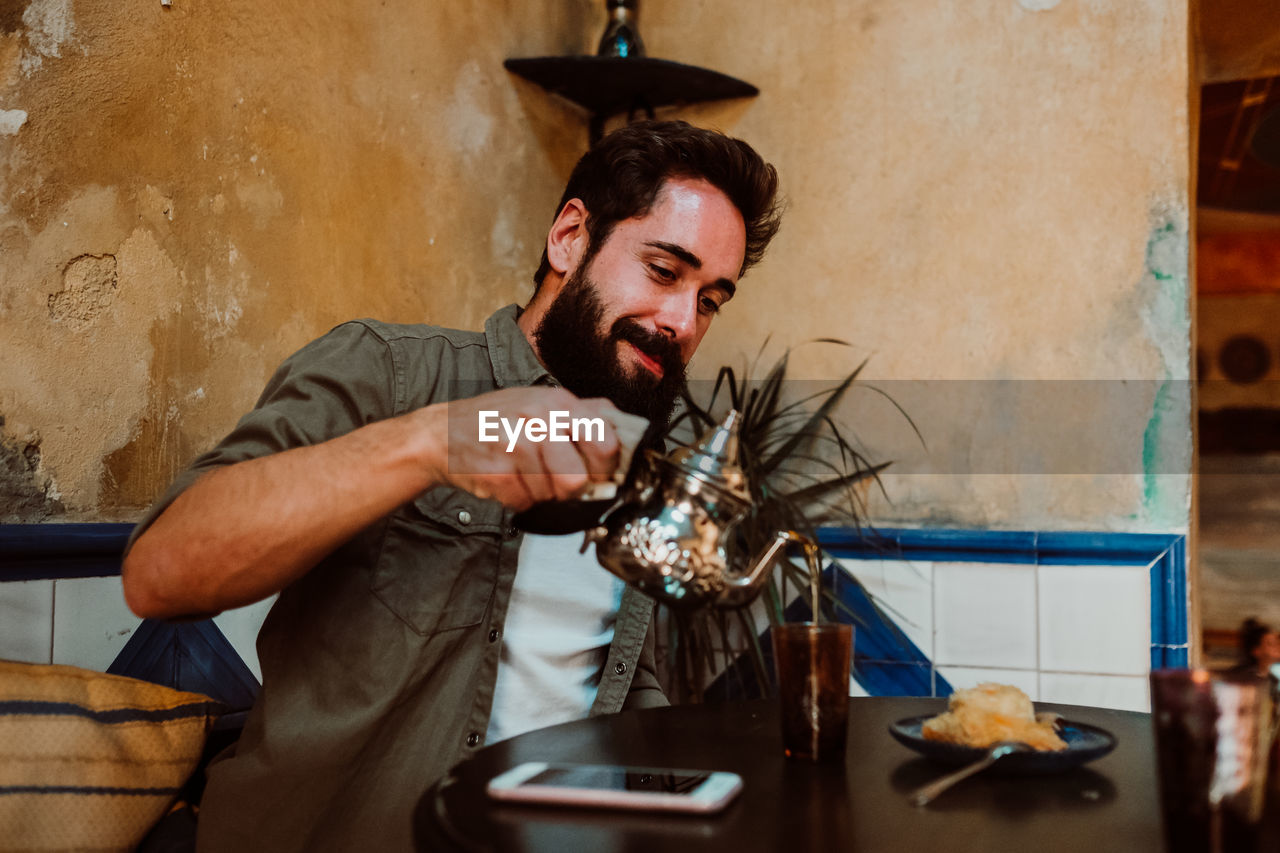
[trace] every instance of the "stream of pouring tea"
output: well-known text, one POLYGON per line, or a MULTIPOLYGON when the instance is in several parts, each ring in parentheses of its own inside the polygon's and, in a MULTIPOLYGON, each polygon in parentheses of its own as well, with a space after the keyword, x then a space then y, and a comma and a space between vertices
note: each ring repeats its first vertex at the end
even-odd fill
POLYGON ((812 619, 815 624, 821 620, 820 609, 821 569, 819 555, 819 550, 816 544, 806 538, 804 542, 804 549, 809 573, 812 619))

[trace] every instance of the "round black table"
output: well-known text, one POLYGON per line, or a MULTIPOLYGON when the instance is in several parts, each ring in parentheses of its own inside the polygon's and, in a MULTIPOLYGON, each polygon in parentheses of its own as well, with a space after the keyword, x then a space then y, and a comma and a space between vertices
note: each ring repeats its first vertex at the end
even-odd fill
POLYGON ((1050 776, 1012 777, 986 772, 964 781, 924 808, 908 804, 907 793, 947 772, 891 739, 886 727, 897 719, 942 711, 945 700, 924 698, 852 698, 846 763, 818 765, 783 758, 775 702, 761 701, 634 711, 547 728, 485 747, 422 797, 415 812, 415 835, 420 850, 569 851, 694 851, 935 851, 1115 851, 1157 853, 1163 849, 1149 714, 1043 703, 1036 707, 1109 730, 1119 741, 1112 753, 1086 766, 1050 776), (488 779, 524 761, 567 761, 735 771, 744 778, 744 792, 723 812, 709 818, 492 803, 483 790, 488 779))

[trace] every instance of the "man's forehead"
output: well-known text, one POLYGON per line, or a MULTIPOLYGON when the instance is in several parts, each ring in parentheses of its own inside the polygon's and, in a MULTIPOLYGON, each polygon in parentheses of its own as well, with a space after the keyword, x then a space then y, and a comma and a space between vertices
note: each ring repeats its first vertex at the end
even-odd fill
POLYGON ((722 202, 724 206, 734 211, 741 220, 741 214, 726 192, 704 178, 689 176, 670 176, 663 181, 654 197, 650 211, 660 206, 674 206, 678 208, 700 206, 708 199, 722 202))
POLYGON ((723 265, 722 273, 734 279, 738 277, 745 253, 746 227, 742 214, 723 191, 701 178, 675 177, 664 182, 648 211, 627 221, 638 230, 643 241, 653 245, 662 244, 687 263, 696 258, 695 268, 713 264, 723 265), (725 253, 732 253, 733 257, 725 257, 725 253))

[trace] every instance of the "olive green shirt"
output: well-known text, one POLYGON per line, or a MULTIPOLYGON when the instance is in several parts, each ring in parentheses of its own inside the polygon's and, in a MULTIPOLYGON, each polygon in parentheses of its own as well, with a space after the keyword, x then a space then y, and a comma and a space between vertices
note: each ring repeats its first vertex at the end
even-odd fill
MULTIPOLYGON (((361 532, 280 593, 257 638, 264 684, 233 756, 214 763, 200 808, 198 850, 207 851, 410 850, 411 812, 419 796, 453 765, 484 744, 499 659, 502 632, 521 545, 510 509, 453 487, 435 487, 361 532)), ((322 441, 429 404, 511 386, 555 385, 516 324, 517 308, 509 305, 489 318, 483 333, 361 320, 341 325, 286 360, 270 381, 257 405, 214 450, 196 460, 135 530, 134 538, 184 489, 210 469, 322 441)), ((629 587, 624 595, 591 715, 666 704, 654 671, 650 600, 629 587)))

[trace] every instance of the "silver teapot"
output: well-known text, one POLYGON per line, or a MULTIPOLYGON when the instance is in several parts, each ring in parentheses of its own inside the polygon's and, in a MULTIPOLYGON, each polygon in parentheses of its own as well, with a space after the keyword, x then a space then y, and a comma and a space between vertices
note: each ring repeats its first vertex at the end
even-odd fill
POLYGON ((751 603, 765 585, 773 559, 789 541, 812 546, 807 537, 784 530, 743 569, 731 565, 725 547, 735 526, 745 517, 751 505, 746 476, 738 462, 740 414, 732 409, 722 423, 710 429, 693 446, 677 448, 667 455, 648 450, 611 509, 601 518, 599 524, 586 530, 583 551, 595 542, 597 559, 603 567, 654 598, 674 606, 688 608, 710 606, 730 609, 751 603))

